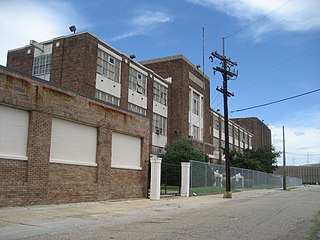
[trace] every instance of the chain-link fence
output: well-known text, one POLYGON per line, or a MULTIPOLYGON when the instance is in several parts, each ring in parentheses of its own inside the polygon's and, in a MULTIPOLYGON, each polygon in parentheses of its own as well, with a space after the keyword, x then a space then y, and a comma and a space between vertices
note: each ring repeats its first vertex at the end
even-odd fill
MULTIPOLYGON (((190 160, 190 194, 197 195, 205 194, 222 193, 225 191, 226 181, 225 166, 221 165, 199 162, 190 160)), ((236 190, 253 189, 278 188, 282 188, 283 180, 283 176, 281 175, 272 174, 251 170, 233 167, 230 168, 231 184, 231 188, 234 192, 236 190)), ((287 186, 298 186, 302 185, 302 180, 298 178, 290 177, 286 177, 287 186)))

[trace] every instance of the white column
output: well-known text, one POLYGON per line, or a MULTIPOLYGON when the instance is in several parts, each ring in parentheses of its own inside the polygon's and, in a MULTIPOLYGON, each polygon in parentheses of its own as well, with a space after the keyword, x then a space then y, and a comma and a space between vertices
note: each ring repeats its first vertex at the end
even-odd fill
POLYGON ((160 193, 161 175, 161 163, 162 159, 154 155, 150 160, 151 166, 151 171, 150 190, 150 199, 153 200, 160 200, 160 193))
POLYGON ((181 162, 181 196, 184 197, 189 197, 190 181, 190 162, 181 162))

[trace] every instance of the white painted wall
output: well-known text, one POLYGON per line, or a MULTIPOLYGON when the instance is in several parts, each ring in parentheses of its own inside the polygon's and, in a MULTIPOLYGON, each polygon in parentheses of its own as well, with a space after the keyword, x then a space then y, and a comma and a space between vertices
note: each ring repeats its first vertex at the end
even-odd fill
POLYGON ((155 133, 152 133, 152 145, 155 146, 161 147, 165 147, 167 142, 167 136, 164 136, 159 134, 159 135, 155 133))
POLYGON ((160 103, 156 101, 153 101, 153 112, 158 114, 159 115, 163 116, 167 118, 168 107, 167 106, 160 103))
POLYGON ((129 102, 136 105, 141 107, 145 109, 147 109, 147 97, 137 92, 130 89, 129 88, 128 102, 129 102))
POLYGON ((100 90, 116 97, 119 98, 121 97, 121 84, 118 83, 108 79, 108 78, 97 73, 96 76, 96 89, 100 90))

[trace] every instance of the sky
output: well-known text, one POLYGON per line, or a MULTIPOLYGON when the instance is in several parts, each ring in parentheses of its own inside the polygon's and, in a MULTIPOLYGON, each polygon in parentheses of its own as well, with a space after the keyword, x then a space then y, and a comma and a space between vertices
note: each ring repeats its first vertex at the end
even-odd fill
MULTIPOLYGON (((31 39, 39 42, 70 34, 69 26, 76 25, 77 32, 88 31, 126 55, 135 54, 137 61, 182 54, 194 64, 200 64, 201 68, 210 79, 211 85, 210 105, 214 110, 223 109, 222 94, 215 89, 222 86, 222 76, 218 73, 214 74, 212 68, 220 63, 215 59, 212 63, 209 58, 213 50, 222 54, 222 39, 224 38, 226 56, 237 63, 238 79, 228 81, 228 88, 235 96, 229 98, 229 118, 248 117, 257 117, 270 127, 272 134, 272 142, 278 151, 283 151, 283 126, 285 131, 285 145, 287 165, 299 165, 320 163, 320 7, 320 0, 237 0, 92 0, 0 0, 0 64, 5 66, 7 50, 28 45, 31 39), (243 111, 238 110, 272 102, 306 93, 315 92, 275 104, 243 111)), ((282 165, 282 158, 278 158, 278 165, 282 165)))

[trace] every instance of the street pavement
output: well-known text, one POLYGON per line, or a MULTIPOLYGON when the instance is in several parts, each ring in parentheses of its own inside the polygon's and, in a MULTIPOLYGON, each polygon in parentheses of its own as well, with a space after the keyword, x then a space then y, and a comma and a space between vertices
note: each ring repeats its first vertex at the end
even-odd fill
POLYGON ((198 239, 235 239, 239 240, 262 239, 307 239, 315 216, 320 210, 320 186, 307 186, 286 191, 278 190, 253 190, 233 193, 233 199, 223 199, 221 194, 217 195, 189 197, 189 198, 178 197, 164 198, 158 201, 152 201, 148 199, 136 199, 121 201, 110 201, 49 205, 42 205, 23 207, 10 207, 0 208, 0 239, 8 240, 13 239, 95 239, 198 239))

